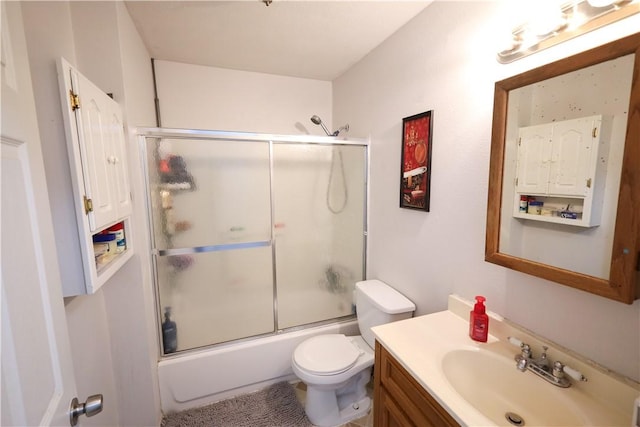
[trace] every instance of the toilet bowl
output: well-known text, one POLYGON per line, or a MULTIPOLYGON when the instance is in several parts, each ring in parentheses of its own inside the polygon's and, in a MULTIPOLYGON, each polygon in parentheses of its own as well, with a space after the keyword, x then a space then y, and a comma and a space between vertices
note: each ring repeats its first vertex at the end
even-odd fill
POLYGON ((364 416, 371 408, 371 399, 367 396, 366 385, 370 382, 374 356, 375 340, 370 328, 377 325, 411 317, 416 306, 401 294, 379 280, 369 280, 356 283, 355 297, 358 322, 362 336, 347 336, 340 334, 328 334, 315 336, 304 341, 297 346, 292 357, 292 368, 296 376, 307 385, 305 411, 310 421, 315 425, 323 427, 336 426, 364 416))
POLYGON ((371 401, 366 392, 366 385, 370 381, 371 371, 374 361, 374 352, 360 336, 347 337, 341 334, 329 334, 309 338, 298 346, 294 352, 292 360, 292 368, 297 377, 307 384, 305 412, 313 424, 320 426, 334 426, 364 416, 371 408, 371 401))

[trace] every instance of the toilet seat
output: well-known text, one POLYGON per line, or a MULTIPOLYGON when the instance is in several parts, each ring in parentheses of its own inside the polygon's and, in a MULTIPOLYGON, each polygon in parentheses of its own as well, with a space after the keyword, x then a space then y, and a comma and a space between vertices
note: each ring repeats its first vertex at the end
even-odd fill
POLYGON ((359 347, 343 334, 326 334, 313 337, 306 340, 298 346, 294 352, 293 359, 297 366, 314 375, 335 375, 346 371, 353 367, 363 352, 359 347))

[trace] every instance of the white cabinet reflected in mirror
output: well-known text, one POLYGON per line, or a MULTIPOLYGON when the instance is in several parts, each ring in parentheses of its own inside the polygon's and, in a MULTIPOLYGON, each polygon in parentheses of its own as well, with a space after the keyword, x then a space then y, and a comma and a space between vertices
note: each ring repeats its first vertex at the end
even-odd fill
MULTIPOLYGON (((611 141, 610 118, 598 115, 588 117, 520 127, 515 142, 517 146, 513 217, 580 227, 594 227, 600 225, 604 189, 608 164, 608 149, 611 141)), ((624 144, 624 134, 619 143, 624 144)), ((508 201, 503 201, 503 207, 507 206, 508 201)))
POLYGON ((627 303, 634 302, 638 280, 637 266, 640 241, 640 170, 640 90, 638 86, 640 34, 631 36, 496 83, 490 173, 485 260, 490 262, 627 303))

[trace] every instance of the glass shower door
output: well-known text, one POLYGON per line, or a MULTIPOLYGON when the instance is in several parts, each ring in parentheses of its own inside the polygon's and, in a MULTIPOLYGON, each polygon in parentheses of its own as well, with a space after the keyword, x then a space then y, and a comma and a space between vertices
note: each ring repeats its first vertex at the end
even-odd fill
POLYGON ((354 311, 352 304, 355 283, 364 277, 366 182, 366 152, 364 146, 296 143, 273 145, 273 174, 274 220, 276 275, 278 310, 277 315, 278 330, 352 315, 354 311))
POLYGON ((166 328, 166 313, 177 326, 177 347, 164 337, 164 353, 169 353, 274 332, 273 270, 271 240, 270 164, 268 143, 252 141, 217 141, 193 139, 157 139, 146 143, 153 247, 159 303, 166 328))
POLYGON ((324 138, 302 137, 187 130, 151 130, 154 135, 141 137, 146 153, 147 185, 155 285, 165 354, 259 336, 275 334, 288 329, 350 317, 354 314, 353 293, 356 282, 364 278, 365 255, 367 144, 353 141, 328 141, 324 138))

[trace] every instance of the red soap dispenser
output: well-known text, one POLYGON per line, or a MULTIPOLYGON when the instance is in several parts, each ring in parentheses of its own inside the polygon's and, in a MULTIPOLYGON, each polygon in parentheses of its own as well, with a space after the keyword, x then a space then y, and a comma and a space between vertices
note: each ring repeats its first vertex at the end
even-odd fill
POLYGON ((486 309, 484 305, 485 297, 481 296, 475 296, 476 301, 474 308, 470 313, 469 335, 473 340, 481 342, 486 342, 488 337, 489 319, 487 314, 485 313, 486 309))

